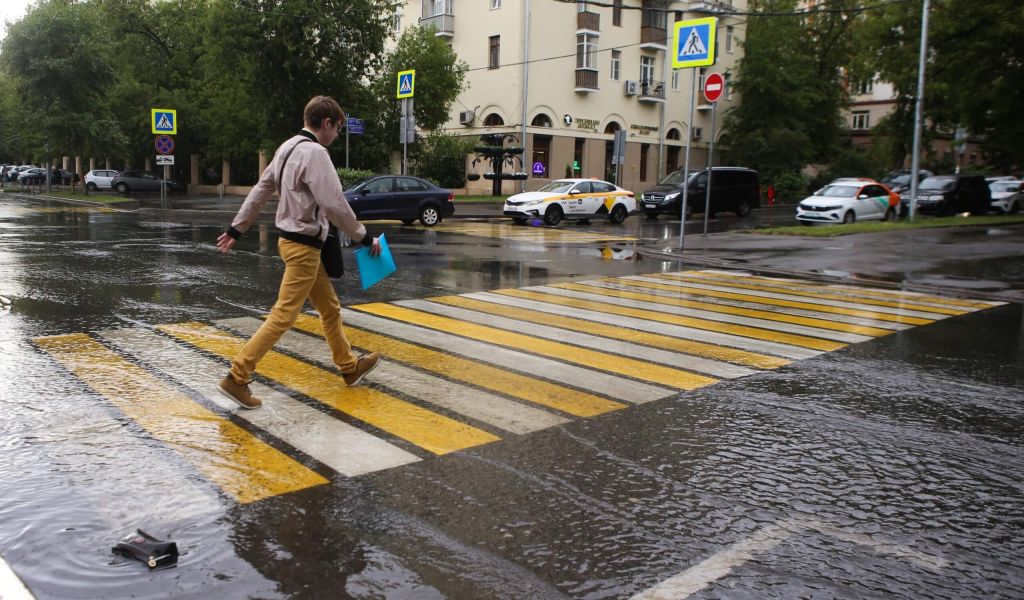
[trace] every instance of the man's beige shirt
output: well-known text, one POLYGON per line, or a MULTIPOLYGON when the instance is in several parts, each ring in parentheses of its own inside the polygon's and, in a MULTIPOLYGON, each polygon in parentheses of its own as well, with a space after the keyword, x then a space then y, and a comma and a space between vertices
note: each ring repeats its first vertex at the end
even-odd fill
POLYGON ((231 225, 243 234, 251 225, 267 201, 277 190, 277 175, 281 171, 280 194, 275 224, 280 230, 326 239, 329 220, 356 242, 360 242, 366 235, 366 229, 359 221, 344 196, 340 180, 325 147, 301 135, 297 135, 282 144, 256 184, 247 196, 231 225), (294 148, 282 172, 280 161, 294 148))

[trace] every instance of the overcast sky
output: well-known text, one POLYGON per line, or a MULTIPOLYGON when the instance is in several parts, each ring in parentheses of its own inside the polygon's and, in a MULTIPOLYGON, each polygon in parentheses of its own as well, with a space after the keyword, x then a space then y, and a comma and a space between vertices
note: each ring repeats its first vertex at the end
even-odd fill
POLYGON ((0 39, 6 36, 6 28, 5 23, 8 21, 16 21, 21 19, 24 15, 28 6, 34 0, 0 0, 0 39))

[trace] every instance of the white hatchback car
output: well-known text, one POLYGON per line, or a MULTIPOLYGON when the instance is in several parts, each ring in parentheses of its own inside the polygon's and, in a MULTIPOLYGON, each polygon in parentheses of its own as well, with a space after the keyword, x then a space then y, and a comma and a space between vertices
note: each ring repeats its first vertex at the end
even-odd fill
POLYGON ((871 179, 847 179, 834 181, 798 204, 796 218, 802 225, 810 225, 814 223, 852 223, 858 220, 878 220, 893 221, 896 217, 900 197, 881 184, 871 179))
POLYGON ((112 189, 111 180, 118 175, 118 171, 114 170, 104 170, 92 170, 87 173, 84 178, 86 186, 89 191, 95 191, 98 189, 112 189))
POLYGON ((544 223, 550 226, 556 225, 564 218, 574 218, 582 221, 597 217, 607 217, 613 224, 621 223, 630 215, 638 211, 634 193, 605 181, 589 179, 560 179, 550 182, 535 192, 526 192, 508 197, 503 208, 503 215, 512 217, 513 223, 522 224, 531 219, 543 218, 544 223))
POLYGON ((1020 210, 1022 201, 1024 203, 1024 181, 1008 179, 999 179, 988 184, 991 194, 991 207, 1000 211, 1006 214, 1015 214, 1020 210))

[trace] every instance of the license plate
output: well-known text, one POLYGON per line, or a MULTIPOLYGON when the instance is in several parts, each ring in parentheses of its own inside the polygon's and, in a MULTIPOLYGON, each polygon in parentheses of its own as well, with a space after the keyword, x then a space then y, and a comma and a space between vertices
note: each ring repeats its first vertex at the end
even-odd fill
POLYGON ((644 207, 647 208, 653 208, 657 205, 653 204, 645 204, 644 207))

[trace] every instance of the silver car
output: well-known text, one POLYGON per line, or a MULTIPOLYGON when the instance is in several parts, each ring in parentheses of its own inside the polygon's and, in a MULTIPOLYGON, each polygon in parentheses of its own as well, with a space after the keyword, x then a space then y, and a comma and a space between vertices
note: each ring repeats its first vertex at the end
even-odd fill
POLYGON ((85 180, 86 186, 89 191, 95 191, 99 189, 112 189, 112 179, 118 175, 118 171, 105 169, 92 170, 85 174, 85 180))

